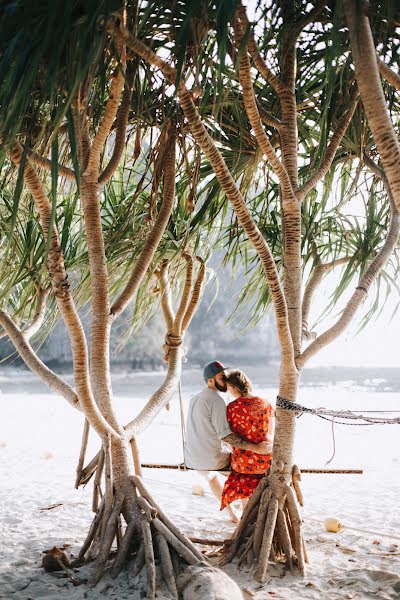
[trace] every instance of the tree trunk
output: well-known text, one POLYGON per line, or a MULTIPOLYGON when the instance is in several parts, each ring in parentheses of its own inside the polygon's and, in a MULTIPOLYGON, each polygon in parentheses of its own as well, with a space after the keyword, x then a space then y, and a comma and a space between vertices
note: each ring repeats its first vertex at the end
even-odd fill
POLYGON ((183 564, 194 564, 205 559, 190 540, 172 523, 151 496, 140 478, 133 475, 132 458, 127 434, 123 438, 114 440, 108 437, 103 441, 103 450, 105 454, 104 485, 101 503, 98 507, 86 538, 73 566, 80 566, 88 562, 94 561, 93 570, 88 583, 93 587, 99 582, 106 568, 111 565, 111 576, 116 577, 129 560, 133 558, 134 564, 133 570, 137 576, 145 566, 147 574, 147 598, 151 599, 155 597, 155 582, 156 564, 153 539, 160 545, 159 538, 162 537, 162 552, 158 553, 161 571, 168 587, 173 587, 173 572, 170 567, 171 563, 171 553, 176 552, 183 564))
MULTIPOLYGON (((304 576, 306 558, 304 541, 301 529, 301 519, 297 502, 303 503, 298 482, 300 475, 298 467, 293 464, 293 449, 295 436, 296 412, 276 408, 276 424, 271 471, 260 483, 247 505, 233 538, 225 544, 222 564, 229 562, 237 555, 240 564, 246 557, 250 564, 256 563, 256 579, 262 583, 266 581, 269 561, 284 562, 292 573, 294 564, 304 576)), ((280 378, 279 395, 285 399, 296 400, 299 381, 299 373, 296 369, 282 368, 280 378)))

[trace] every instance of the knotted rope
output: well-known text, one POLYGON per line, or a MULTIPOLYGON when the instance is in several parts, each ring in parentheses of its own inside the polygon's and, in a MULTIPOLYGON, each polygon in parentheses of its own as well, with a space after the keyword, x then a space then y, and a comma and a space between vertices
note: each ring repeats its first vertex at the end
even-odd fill
MULTIPOLYGON (((304 413, 313 414, 323 419, 330 420, 335 419, 335 424, 352 425, 364 425, 387 424, 400 424, 400 417, 389 418, 383 417, 375 417, 358 414, 349 410, 335 410, 327 409, 322 407, 318 408, 309 408, 277 396, 276 407, 282 409, 299 413, 299 416, 304 413), (344 421, 337 421, 335 418, 344 419, 344 421), (345 421, 363 421, 361 422, 347 422, 345 421)), ((391 411, 387 411, 386 412, 391 413, 391 411)))
POLYGON ((168 362, 170 350, 174 348, 179 348, 182 344, 183 339, 182 336, 173 335, 172 333, 168 332, 165 337, 165 341, 163 346, 164 356, 164 362, 168 362))

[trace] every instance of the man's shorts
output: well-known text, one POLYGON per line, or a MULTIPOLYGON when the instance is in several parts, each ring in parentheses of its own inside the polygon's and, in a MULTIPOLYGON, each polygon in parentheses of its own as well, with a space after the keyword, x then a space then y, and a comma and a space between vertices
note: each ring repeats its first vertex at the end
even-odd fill
POLYGON ((219 474, 223 476, 224 477, 228 477, 230 473, 230 471, 229 470, 225 471, 207 471, 199 470, 198 473, 202 476, 209 482, 215 478, 219 474))

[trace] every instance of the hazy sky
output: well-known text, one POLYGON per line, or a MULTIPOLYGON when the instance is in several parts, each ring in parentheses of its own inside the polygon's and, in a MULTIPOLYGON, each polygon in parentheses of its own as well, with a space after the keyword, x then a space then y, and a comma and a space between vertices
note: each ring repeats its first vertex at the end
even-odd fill
MULTIPOLYGON (((361 320, 356 317, 351 326, 342 335, 312 358, 308 364, 309 367, 326 365, 400 367, 400 309, 390 321, 396 302, 395 292, 388 300, 379 318, 372 318, 362 331, 356 334, 361 320)), ((322 288, 314 300, 314 310, 315 314, 323 309, 327 300, 327 296, 322 288)), ((317 328, 317 333, 322 333, 333 321, 321 323, 317 328)), ((358 311, 359 318, 368 311, 365 306, 358 311)), ((372 290, 369 295, 374 295, 372 290)))
POLYGON ((310 361, 309 366, 339 365, 352 366, 400 367, 400 312, 391 322, 383 316, 378 321, 372 322, 360 333, 356 336, 354 326, 329 346, 323 350, 310 361))

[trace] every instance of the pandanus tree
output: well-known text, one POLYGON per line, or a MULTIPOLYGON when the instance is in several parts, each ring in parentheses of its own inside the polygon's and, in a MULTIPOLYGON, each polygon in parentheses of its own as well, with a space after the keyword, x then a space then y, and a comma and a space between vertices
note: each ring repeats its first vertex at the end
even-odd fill
MULTIPOLYGON (((362 62, 361 42, 357 35, 360 19, 367 23, 361 4, 345 4, 346 16, 340 3, 318 2, 309 7, 284 0, 278 3, 258 3, 254 28, 242 3, 175 3, 172 7, 159 3, 148 3, 147 12, 154 24, 151 35, 138 35, 120 24, 109 22, 106 29, 176 88, 177 103, 193 139, 202 152, 234 212, 234 221, 227 237, 235 255, 241 235, 243 240, 242 249, 250 244, 257 255, 258 279, 266 300, 273 304, 281 353, 281 364, 272 470, 250 500, 233 539, 226 545, 224 561, 230 560, 238 553, 250 563, 256 562, 256 578, 264 583, 269 559, 283 557, 291 571, 296 564, 302 574, 307 560, 298 505, 302 503, 298 467, 292 463, 297 410, 295 404, 302 370, 311 357, 342 334, 359 311, 374 284, 391 278, 383 270, 397 246, 400 229, 394 156, 386 169, 377 134, 379 121, 387 120, 387 106, 398 115, 398 98, 393 96, 393 90, 380 82, 374 44, 381 50, 380 69, 392 83, 399 78, 390 68, 397 47, 395 7, 373 4, 370 17, 375 38, 368 40, 380 96, 380 120, 376 117, 377 106, 364 106, 372 90, 359 88, 359 83, 369 69, 362 62), (335 305, 346 288, 357 281, 335 322, 321 333, 310 332, 308 325, 313 296, 327 273, 343 266, 341 280, 333 299, 335 305), (348 206, 349 214, 343 218, 343 206, 358 193, 367 195, 361 220, 348 206), (230 142, 237 135, 241 158, 233 162, 230 142), (232 102, 243 109, 239 119, 232 102), (309 274, 304 287, 302 273, 309 274), (241 155, 250 148, 247 160, 241 155), (390 166, 393 183, 387 178, 390 166)), ((385 150, 387 158, 397 140, 393 124, 389 120, 390 150, 385 150)))
POLYGON ((3 202, 3 254, 7 258, 3 275, 1 325, 28 366, 86 416, 85 433, 78 469, 77 485, 94 475, 94 520, 77 560, 97 559, 91 582, 96 583, 105 569, 114 537, 120 546, 111 571, 116 575, 133 552, 136 573, 146 564, 149 597, 155 597, 154 538, 168 587, 176 595, 172 561, 177 554, 189 565, 203 558, 196 548, 170 521, 132 470, 131 443, 139 472, 136 437, 169 401, 180 375, 183 337, 198 301, 204 275, 202 261, 194 278, 193 248, 210 244, 212 228, 221 228, 229 260, 245 259, 250 276, 244 296, 253 295, 258 313, 269 304, 273 306, 281 352, 279 397, 288 403, 277 406, 273 467, 250 501, 234 536, 225 549, 225 562, 237 554, 256 564, 256 578, 264 582, 270 556, 304 572, 306 556, 298 504, 302 502, 298 468, 293 463, 296 410, 288 410, 296 400, 302 369, 314 354, 341 334, 359 311, 374 283, 390 282, 396 262, 385 269, 398 241, 399 220, 397 132, 386 110, 398 115, 398 74, 391 69, 397 40, 395 9, 376 3, 367 15, 361 4, 320 2, 305 7, 289 0, 245 6, 238 2, 82 2, 60 6, 38 7, 22 1, 8 4, 2 23, 0 77, 3 202), (151 278, 155 279, 166 324, 167 380, 130 424, 120 425, 114 412, 109 362, 109 330, 133 299, 146 305, 151 278), (46 306, 62 316, 71 340, 75 386, 70 386, 40 361, 29 342, 46 314, 46 306), (340 317, 319 336, 308 328, 314 294, 328 272, 339 269, 340 281, 332 302, 340 317), (89 425, 100 435, 102 448, 84 469, 85 438, 89 425), (76 306, 89 300, 91 305, 90 351, 76 306), (176 274, 185 272, 180 301, 172 305, 176 274), (348 204, 357 193, 363 197, 361 218, 348 204), (122 192, 113 203, 111 189, 119 179, 122 192), (98 493, 102 472, 106 487, 101 502, 98 493), (351 295, 340 309, 338 304, 344 291, 351 295), (120 535, 121 514, 125 523, 124 537, 120 535))
POLYGON ((187 209, 176 193, 176 181, 185 156, 175 115, 168 115, 168 101, 154 110, 151 85, 134 57, 128 59, 125 45, 98 30, 99 18, 117 8, 118 20, 127 25, 127 9, 122 5, 70 5, 60 21, 57 4, 49 12, 46 7, 37 7, 29 13, 39 36, 32 47, 27 29, 15 27, 27 5, 10 3, 7 9, 7 41, 2 50, 3 83, 1 105, 2 176, 1 249, 3 265, 0 320, 3 335, 7 336, 29 368, 84 416, 84 431, 76 484, 81 482, 89 427, 97 433, 101 441, 94 481, 93 509, 96 514, 75 564, 96 560, 90 583, 95 586, 103 573, 115 538, 119 549, 112 566, 115 577, 134 552, 137 574, 146 564, 149 599, 155 596, 154 550, 156 546, 166 582, 172 594, 177 595, 172 560, 179 557, 189 565, 203 559, 202 554, 170 520, 150 496, 141 479, 136 437, 169 402, 179 383, 183 354, 182 341, 199 302, 205 275, 204 261, 193 253, 196 248, 207 253, 207 245, 187 234, 185 225, 187 209), (164 382, 129 424, 119 423, 114 408, 109 356, 110 329, 134 299, 136 312, 145 312, 157 295, 165 320, 164 358, 168 366, 164 382), (73 387, 42 362, 30 341, 50 317, 62 317, 71 345, 74 380, 73 387), (90 334, 87 340, 78 308, 90 305, 90 334), (146 99, 148 113, 139 126, 137 106, 146 99), (13 39, 22 54, 8 55, 13 39), (153 128, 148 136, 145 129, 150 121, 153 128), (126 527, 121 535, 121 521, 126 527))

